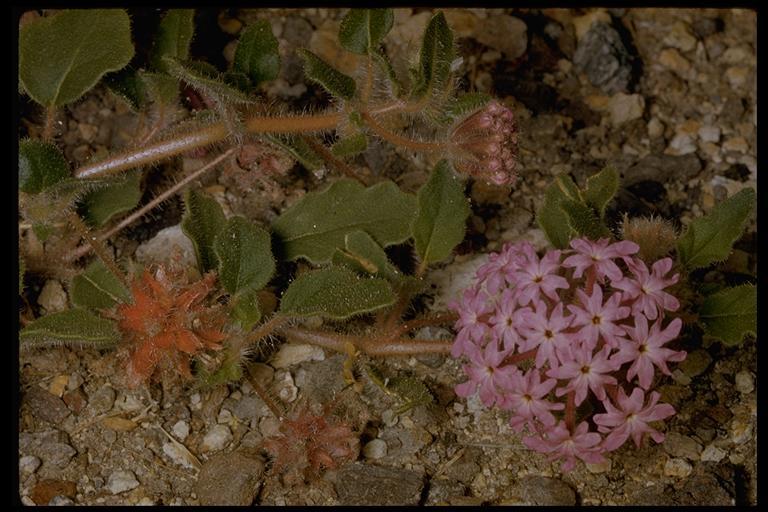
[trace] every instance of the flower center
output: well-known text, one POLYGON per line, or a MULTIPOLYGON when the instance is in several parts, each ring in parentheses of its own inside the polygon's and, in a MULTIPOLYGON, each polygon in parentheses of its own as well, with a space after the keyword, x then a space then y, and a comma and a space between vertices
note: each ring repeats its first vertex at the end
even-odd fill
POLYGON ((533 400, 532 396, 530 394, 526 394, 522 397, 525 401, 530 402, 534 401, 533 400))
POLYGON ((538 283, 542 282, 543 280, 543 276, 539 275, 538 275, 534 277, 533 282, 538 283))
POLYGON ((601 318, 599 315, 595 315, 592 319, 592 323, 595 325, 600 325, 601 323, 601 318))
POLYGON ((640 354, 644 354, 648 352, 648 348, 646 344, 644 343, 640 345, 639 344, 638 351, 640 354))
POLYGON ((590 366, 586 365, 583 365, 580 370, 582 374, 586 374, 590 373, 590 366))
POLYGON ((547 329, 546 331, 545 329, 544 336, 549 339, 550 339, 554 337, 553 333, 551 330, 547 329))

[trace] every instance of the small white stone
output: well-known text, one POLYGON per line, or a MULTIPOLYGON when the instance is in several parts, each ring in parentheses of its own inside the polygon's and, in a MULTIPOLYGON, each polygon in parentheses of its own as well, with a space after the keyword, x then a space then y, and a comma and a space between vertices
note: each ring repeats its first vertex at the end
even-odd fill
POLYGON ((382 412, 382 421, 384 425, 390 427, 396 425, 398 422, 398 416, 393 413, 395 412, 391 409, 388 409, 382 412))
POLYGON ((48 313, 60 312, 67 309, 67 295, 59 281, 51 279, 46 282, 42 289, 38 298, 38 304, 48 313))
POLYGON ((638 94, 629 95, 622 93, 618 93, 611 97, 608 107, 611 117, 611 121, 614 126, 618 126, 632 120, 642 117, 645 105, 645 101, 642 95, 638 94))
POLYGON ((743 394, 747 394, 751 393, 754 389, 754 380, 750 372, 746 371, 741 371, 736 374, 735 379, 735 384, 737 391, 743 394))
POLYGON ((280 350, 273 356, 270 362, 271 366, 277 369, 284 368, 306 361, 323 361, 325 358, 325 352, 319 347, 307 344, 296 344, 288 343, 281 346, 280 350))
POLYGON ((275 380, 276 382, 275 387, 277 395, 282 401, 289 403, 295 401, 298 395, 298 389, 294 383, 294 380, 290 372, 286 370, 279 370, 275 375, 275 380))
POLYGON ((671 458, 666 463, 664 469, 665 475, 680 478, 684 478, 690 475, 693 469, 691 464, 684 459, 680 458, 671 458))
POLYGON ((199 410, 202 408, 202 404, 201 397, 199 393, 194 393, 190 398, 190 404, 192 409, 195 410, 199 410))
POLYGON ((140 482, 136 478, 134 472, 127 470, 120 470, 114 472, 109 476, 106 488, 114 495, 122 493, 133 489, 139 486, 140 482))
POLYGON ((610 471, 612 466, 611 458, 606 458, 604 462, 596 464, 588 463, 587 462, 586 466, 589 472, 595 474, 606 473, 610 471))
POLYGON ((32 507, 36 506, 35 502, 28 496, 27 497, 26 495, 21 497, 21 502, 26 506, 32 506, 32 507))
POLYGON ((663 136, 665 127, 661 121, 658 118, 654 117, 648 122, 647 126, 648 134, 650 138, 657 138, 663 136))
POLYGON ((192 469, 194 466, 190 460, 188 456, 177 444, 169 442, 163 443, 163 453, 169 457, 173 462, 183 467, 192 469))
POLYGON ((156 504, 155 503, 152 499, 148 497, 144 497, 135 504, 138 506, 153 506, 156 504))
POLYGON ((189 424, 185 420, 180 420, 174 424, 172 428, 172 432, 175 437, 181 441, 184 441, 189 434, 190 430, 189 424))
POLYGON ((194 247, 190 238, 185 235, 182 230, 180 224, 163 229, 158 232, 156 236, 140 245, 135 252, 136 261, 140 263, 156 263, 167 262, 174 258, 179 257, 181 258, 178 263, 186 267, 196 268, 196 259, 194 247))
POLYGON ((701 455, 701 460, 704 461, 720 462, 728 454, 724 451, 713 444, 709 444, 703 451, 701 455))
POLYGON ((366 458, 371 459, 379 459, 387 455, 387 445, 385 441, 381 439, 374 439, 366 444, 363 449, 363 454, 366 458))
POLYGON ((238 401, 242 398, 242 394, 241 391, 237 390, 236 390, 231 393, 229 398, 234 399, 232 400, 238 401))
POLYGON ((698 134, 701 141, 706 142, 711 142, 715 143, 719 142, 721 134, 720 128, 716 126, 704 125, 699 129, 698 134))
POLYGON ((228 424, 232 421, 233 417, 232 412, 227 409, 221 409, 217 418, 217 423, 224 424, 228 424))
POLYGON ((683 133, 678 133, 670 142, 669 146, 665 152, 666 153, 674 155, 682 155, 694 153, 697 149, 693 139, 689 134, 683 133))
POLYGON ((31 474, 35 472, 41 464, 41 460, 37 457, 29 455, 19 458, 19 468, 21 472, 27 474, 31 474))
POLYGON ((206 452, 218 451, 226 447, 232 439, 232 435, 230 429, 224 425, 218 424, 211 428, 205 436, 200 446, 200 450, 206 452))

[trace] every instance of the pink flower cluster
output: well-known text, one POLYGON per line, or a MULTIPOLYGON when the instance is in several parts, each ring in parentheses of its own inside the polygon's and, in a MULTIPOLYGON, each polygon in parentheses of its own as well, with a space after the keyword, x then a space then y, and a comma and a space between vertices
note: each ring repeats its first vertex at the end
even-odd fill
POLYGON ((463 369, 470 379, 456 387, 456 394, 464 398, 477 393, 486 407, 496 406, 510 412, 512 429, 525 433, 523 441, 527 447, 563 461, 562 470, 571 471, 578 459, 590 463, 603 463, 605 453, 621 447, 630 437, 639 448, 645 433, 658 443, 665 437, 650 424, 676 414, 671 405, 659 403, 660 394, 652 389, 656 369, 669 376, 668 362, 684 361, 687 353, 664 347, 678 336, 682 323, 679 317, 665 324, 665 312, 678 310, 679 300, 664 290, 678 281, 679 274, 669 276, 673 263, 669 257, 655 262, 650 269, 635 255, 640 248, 633 242, 577 239, 570 243, 572 250, 550 250, 540 258, 530 243, 507 244, 501 253, 495 253, 477 270, 475 285, 465 290, 461 299, 450 306, 459 316, 455 326, 458 332, 451 355, 468 359, 463 369), (577 408, 589 400, 595 406, 582 418, 577 418, 577 408))

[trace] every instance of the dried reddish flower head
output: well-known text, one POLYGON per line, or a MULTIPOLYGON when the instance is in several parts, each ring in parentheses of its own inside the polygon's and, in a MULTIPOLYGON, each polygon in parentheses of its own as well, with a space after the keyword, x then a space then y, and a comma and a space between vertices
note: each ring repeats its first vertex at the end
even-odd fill
POLYGON ((449 138, 451 149, 455 156, 454 165, 459 172, 482 178, 498 185, 508 185, 515 182, 518 150, 518 139, 517 128, 512 111, 494 100, 482 109, 470 115, 461 121, 451 130, 449 138))
POLYGON ((158 367, 174 370, 184 377, 190 378, 189 357, 205 349, 220 350, 220 342, 227 336, 220 331, 225 319, 218 308, 205 306, 204 301, 213 288, 216 277, 212 272, 193 284, 176 285, 163 267, 157 267, 153 274, 147 269, 132 285, 133 303, 121 305, 118 309, 119 327, 131 341, 128 375, 130 384, 135 386, 149 379, 158 367))

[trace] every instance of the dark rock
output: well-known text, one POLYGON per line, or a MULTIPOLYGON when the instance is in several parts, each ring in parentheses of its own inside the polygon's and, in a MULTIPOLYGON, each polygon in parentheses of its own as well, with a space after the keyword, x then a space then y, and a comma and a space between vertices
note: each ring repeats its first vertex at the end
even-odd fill
POLYGON ((698 505, 731 506, 736 504, 733 495, 735 487, 733 470, 723 469, 710 464, 702 464, 697 466, 695 471, 685 482, 682 488, 678 489, 665 485, 657 485, 640 490, 630 498, 633 505, 671 506, 694 506, 698 505))
POLYGON ((481 470, 480 466, 478 462, 483 455, 482 449, 475 447, 468 447, 457 461, 453 464, 449 466, 445 473, 446 477, 463 483, 469 485, 481 470))
POLYGON ((698 17, 692 22, 692 27, 698 38, 702 39, 721 31, 724 29, 724 23, 722 19, 718 18, 712 18, 698 17))
POLYGON ((653 180, 645 180, 626 186, 627 190, 640 199, 653 203, 660 203, 666 198, 666 190, 663 184, 653 180))
POLYGON ((724 176, 730 179, 743 182, 747 181, 751 174, 749 168, 745 165, 741 163, 737 163, 732 165, 723 173, 724 176))
POLYGON ((653 181, 664 183, 672 180, 676 181, 685 182, 697 176, 702 168, 701 161, 693 154, 679 156, 651 154, 645 157, 635 164, 624 171, 623 184, 627 186, 643 181, 653 181))
POLYGON ((68 444, 68 438, 65 433, 54 430, 32 433, 19 433, 19 451, 24 454, 28 454, 33 455, 41 459, 45 465, 51 465, 61 468, 65 467, 77 452, 73 447, 68 444))
POLYGON ((424 484, 424 474, 414 471, 355 463, 344 466, 339 472, 336 488, 341 505, 418 505, 424 484))
POLYGON ((62 397, 63 401, 75 414, 79 414, 83 410, 87 404, 87 400, 85 395, 79 388, 72 391, 66 392, 62 397))
POLYGON ((29 408, 33 416, 56 425, 60 424, 70 413, 64 402, 60 398, 37 386, 32 386, 24 395, 24 402, 29 408))
POLYGON ((493 75, 495 93, 499 96, 513 96, 535 114, 558 111, 558 91, 553 87, 541 82, 540 78, 529 74, 522 75, 509 66, 505 61, 500 61, 493 75))
POLYGON ((450 504, 455 497, 464 497, 468 488, 459 481, 444 479, 435 479, 430 481, 426 505, 431 506, 450 504))
POLYGON ((58 480, 43 480, 35 485, 30 492, 30 498, 38 505, 47 505, 55 496, 62 496, 70 498, 75 497, 77 490, 77 486, 75 482, 58 480))
POLYGON ((114 404, 116 395, 114 389, 108 385, 104 385, 97 391, 90 396, 88 402, 89 402, 88 407, 92 415, 96 415, 105 413, 111 410, 114 404))
POLYGON ((608 94, 627 90, 632 80, 632 58, 617 31, 607 23, 595 23, 580 40, 573 58, 574 63, 578 70, 584 72, 592 84, 608 94))
POLYGON ((576 504, 576 495, 574 490, 567 484, 559 479, 537 476, 524 477, 520 482, 520 490, 522 497, 526 504, 542 506, 561 505, 572 506, 576 504))
POLYGON ((264 468, 264 462, 256 455, 252 455, 249 451, 242 450, 231 453, 216 455, 204 464, 198 477, 196 491, 201 505, 211 505, 247 506, 252 504, 258 493, 264 468))

